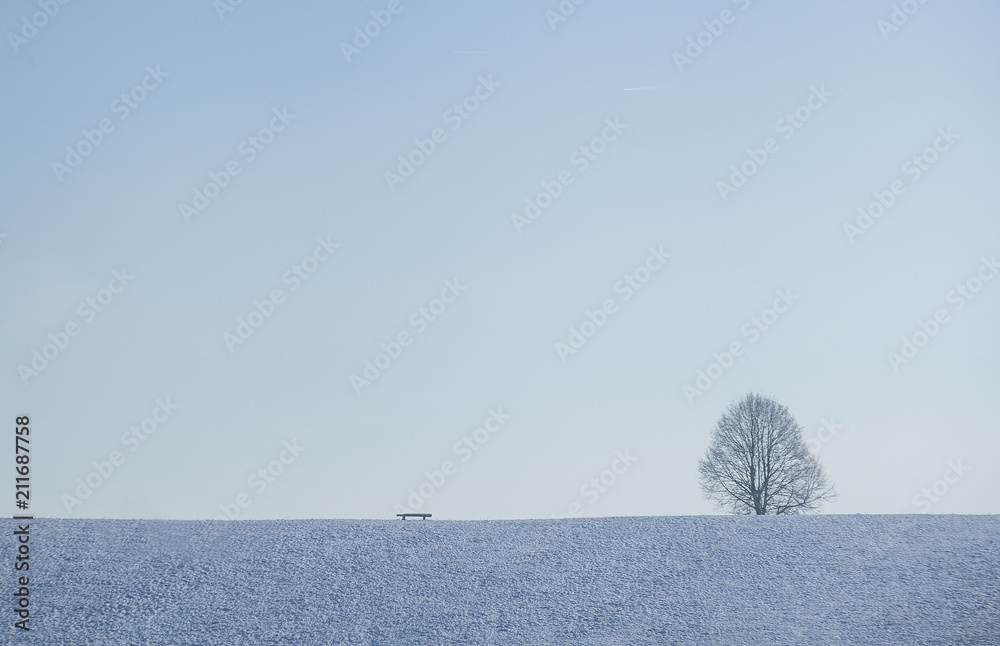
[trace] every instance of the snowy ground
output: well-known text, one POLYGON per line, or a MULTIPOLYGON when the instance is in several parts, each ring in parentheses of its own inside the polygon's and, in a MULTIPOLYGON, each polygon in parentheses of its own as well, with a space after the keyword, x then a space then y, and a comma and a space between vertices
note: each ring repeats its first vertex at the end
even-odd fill
MULTIPOLYGON (((1000 516, 859 516, 795 517, 674 517, 520 521, 260 521, 228 522, 35 520, 31 527, 31 635, 13 629, 13 611, 5 610, 4 643, 73 645, 94 644, 620 644, 912 645, 963 644, 1000 645, 1000 516)), ((14 563, 14 521, 5 519, 0 554, 5 564, 14 563)), ((4 599, 14 591, 13 568, 4 564, 4 599)))

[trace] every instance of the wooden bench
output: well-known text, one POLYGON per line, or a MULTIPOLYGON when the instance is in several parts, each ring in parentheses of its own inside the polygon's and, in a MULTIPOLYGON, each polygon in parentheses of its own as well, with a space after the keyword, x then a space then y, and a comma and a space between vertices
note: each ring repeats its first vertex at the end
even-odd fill
POLYGON ((427 513, 401 513, 396 515, 405 521, 407 517, 420 517, 423 521, 431 517, 431 514, 427 513))

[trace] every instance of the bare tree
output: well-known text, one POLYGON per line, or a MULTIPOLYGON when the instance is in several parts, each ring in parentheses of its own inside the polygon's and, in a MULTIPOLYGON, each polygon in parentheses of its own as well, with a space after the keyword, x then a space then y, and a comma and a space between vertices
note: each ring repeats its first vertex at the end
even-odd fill
POLYGON ((834 499, 836 494, 822 467, 803 441, 801 428, 785 407, 770 398, 751 393, 729 407, 718 421, 705 457, 699 461, 698 469, 703 493, 722 510, 737 514, 795 514, 817 510, 822 503, 834 499))

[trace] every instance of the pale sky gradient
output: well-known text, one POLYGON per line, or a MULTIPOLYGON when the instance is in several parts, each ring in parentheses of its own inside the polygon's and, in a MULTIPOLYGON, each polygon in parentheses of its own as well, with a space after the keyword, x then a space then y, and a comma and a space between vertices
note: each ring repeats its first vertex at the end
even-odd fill
MULTIPOLYGON (((0 416, 32 416, 32 513, 41 516, 212 518, 243 496, 239 518, 388 518, 447 459, 458 466, 420 510, 453 519, 552 517, 579 503, 581 516, 713 514, 698 488, 696 468, 716 419, 729 403, 750 391, 769 393, 787 406, 811 438, 832 418, 840 429, 820 446, 820 457, 841 494, 829 513, 914 513, 926 509, 915 500, 958 460, 969 467, 929 509, 933 513, 1000 513, 999 280, 985 281, 971 300, 950 293, 1000 250, 998 198, 1000 6, 983 0, 930 1, 885 39, 877 23, 890 18, 893 2, 587 2, 553 29, 545 15, 559 2, 410 2, 348 63, 340 46, 389 2, 244 2, 221 20, 209 0, 163 4, 70 2, 15 51, 8 34, 0 51, 2 87, 0 238, 0 416), (242 170, 204 211, 185 222, 178 207, 234 159, 242 170), (736 340, 745 352, 705 393, 689 403, 681 390, 736 340), (232 354, 223 337, 277 288, 285 300, 232 354), (384 176, 438 127, 446 139, 394 192, 384 176), (850 242, 842 227, 898 180, 905 190, 870 228, 850 242), (887 358, 940 308, 949 320, 897 373, 887 358), (403 331, 412 343, 358 395, 349 380, 403 331), (716 186, 770 138, 775 140, 764 166, 724 202, 716 186), (556 347, 610 298, 614 312, 578 352, 561 361, 556 347), (52 166, 106 118, 114 127, 76 169, 58 179, 52 166), (572 182, 519 234, 510 218, 566 170, 572 182), (80 332, 26 385, 18 370, 71 322, 80 332), (680 72, 674 56, 726 9, 733 20, 680 72), (77 309, 123 270, 135 279, 93 318, 77 309), (125 460, 78 506, 65 501, 114 450, 125 460), (144 443, 121 437, 168 398, 178 407, 144 443), (465 463, 459 444, 499 408, 509 417, 465 463), (628 300, 618 282, 648 261, 651 247, 671 255, 628 300), (755 342, 745 326, 771 306, 779 289, 798 297, 755 342), (337 245, 294 292, 293 268, 318 248, 318 237, 337 245), (422 333, 419 313, 456 280, 464 289, 422 333), (284 128, 249 161, 240 143, 270 124, 284 128), (779 122, 809 99, 815 89, 824 97, 799 130, 779 122), (597 497, 582 486, 614 464, 623 473, 597 497), (450 108, 478 90, 482 99, 457 130, 450 108), (148 89, 126 118, 118 98, 146 80, 148 89), (281 456, 289 462, 272 482, 249 477, 281 456), (584 169, 578 149, 603 134, 609 139, 584 169), (920 176, 903 165, 938 142, 920 176), (626 469, 616 452, 637 457, 626 469), (959 136, 946 144, 939 128, 959 136)), ((1 32, 20 32, 39 4, 22 0, 0 6, 1 32)), ((0 480, 13 482, 10 452, 0 462, 0 480)))

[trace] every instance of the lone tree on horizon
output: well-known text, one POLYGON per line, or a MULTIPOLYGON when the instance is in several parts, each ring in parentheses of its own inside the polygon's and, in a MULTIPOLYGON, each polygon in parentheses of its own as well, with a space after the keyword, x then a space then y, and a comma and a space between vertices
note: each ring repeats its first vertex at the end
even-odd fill
POLYGON ((823 469, 814 455, 810 453, 802 436, 802 429, 786 408, 771 398, 751 393, 729 406, 716 425, 706 455, 699 462, 698 469, 703 493, 721 510, 736 514, 758 515, 775 514, 796 514, 818 510, 822 503, 835 499, 836 494, 823 469))

